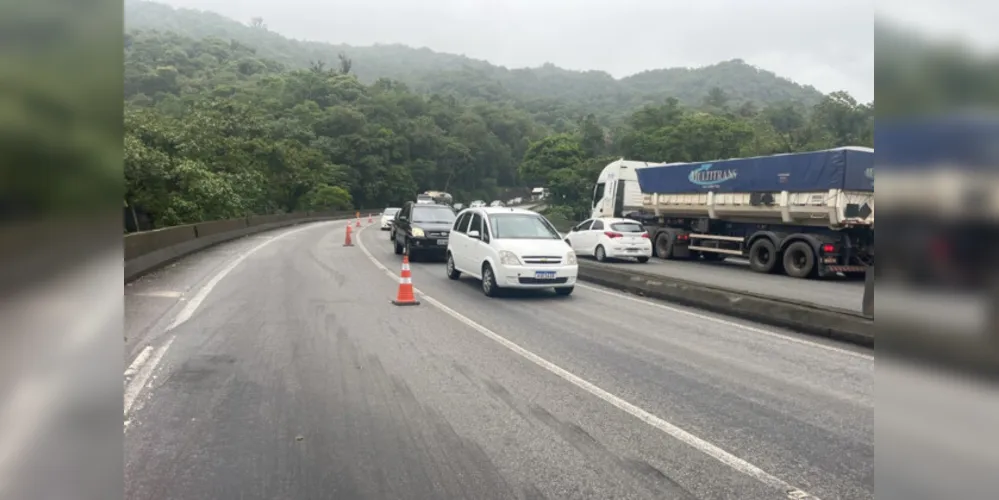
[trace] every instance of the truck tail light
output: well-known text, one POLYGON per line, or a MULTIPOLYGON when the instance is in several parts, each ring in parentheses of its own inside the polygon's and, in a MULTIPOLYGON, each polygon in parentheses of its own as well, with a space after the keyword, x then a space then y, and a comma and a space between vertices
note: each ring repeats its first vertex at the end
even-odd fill
POLYGON ((604 232, 604 233, 607 237, 612 239, 614 238, 618 238, 623 236, 622 234, 614 232, 611 232, 607 231, 609 232, 604 232))
POLYGON ((836 249, 834 245, 830 244, 825 244, 823 245, 822 245, 821 249, 823 253, 828 254, 835 253, 836 249))
POLYGON ((682 241, 688 241, 689 239, 689 235, 687 234, 678 234, 677 236, 677 240, 682 241))

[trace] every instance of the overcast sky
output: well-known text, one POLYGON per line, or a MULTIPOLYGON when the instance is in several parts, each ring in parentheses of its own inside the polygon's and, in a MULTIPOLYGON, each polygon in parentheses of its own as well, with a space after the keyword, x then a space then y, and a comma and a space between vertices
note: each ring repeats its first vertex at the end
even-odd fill
POLYGON ((872 0, 381 0, 159 0, 172 5, 210 10, 246 23, 254 16, 262 17, 270 30, 295 38, 359 45, 398 43, 445 52, 462 54, 508 67, 536 67, 548 61, 568 69, 599 69, 621 77, 648 69, 682 66, 704 66, 735 57, 825 92, 846 90, 865 103, 873 98, 872 0))

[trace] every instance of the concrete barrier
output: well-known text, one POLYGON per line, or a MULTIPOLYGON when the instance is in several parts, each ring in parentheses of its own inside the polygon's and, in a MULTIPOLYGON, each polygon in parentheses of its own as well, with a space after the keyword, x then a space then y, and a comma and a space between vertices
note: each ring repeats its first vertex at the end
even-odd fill
POLYGON ((182 257, 223 242, 249 235, 302 223, 332 220, 352 219, 356 211, 347 212, 308 212, 248 217, 199 223, 128 234, 124 238, 124 282, 131 281, 146 273, 161 267, 182 257))
POLYGON ((124 240, 124 261, 130 261, 166 248, 194 240, 197 236, 194 225, 184 225, 125 235, 124 240))
POLYGON ((579 279, 636 294, 785 328, 844 341, 867 347, 874 347, 874 320, 849 311, 824 309, 802 302, 795 302, 725 289, 687 281, 606 266, 594 262, 580 261, 579 266, 579 279))

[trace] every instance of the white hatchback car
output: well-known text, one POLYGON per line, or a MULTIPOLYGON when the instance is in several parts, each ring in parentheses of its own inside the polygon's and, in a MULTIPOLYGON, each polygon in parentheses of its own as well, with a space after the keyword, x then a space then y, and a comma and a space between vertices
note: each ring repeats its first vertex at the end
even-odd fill
POLYGON ((641 263, 647 262, 652 255, 653 250, 650 236, 645 228, 638 222, 630 219, 612 218, 597 218, 585 221, 572 228, 565 240, 574 251, 581 255, 592 255, 599 261, 603 262, 609 258, 635 258, 641 263))
POLYGON ((483 293, 491 297, 496 296, 502 288, 532 289, 553 287, 558 295, 571 295, 579 272, 575 253, 561 238, 558 232, 547 219, 535 212, 523 209, 500 207, 467 208, 460 213, 450 233, 447 251, 447 276, 455 281, 464 273, 481 280, 483 293))
POLYGON ((384 231, 389 230, 393 222, 394 222, 395 216, 400 210, 400 208, 394 207, 387 207, 381 215, 380 224, 380 229, 384 231))

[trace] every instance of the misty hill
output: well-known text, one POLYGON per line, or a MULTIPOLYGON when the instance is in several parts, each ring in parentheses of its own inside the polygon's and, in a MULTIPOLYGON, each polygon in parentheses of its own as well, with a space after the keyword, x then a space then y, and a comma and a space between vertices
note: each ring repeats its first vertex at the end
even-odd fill
POLYGON ((148 30, 169 31, 198 39, 213 37, 235 41, 254 49, 260 57, 277 61, 291 68, 305 68, 320 60, 328 67, 336 67, 339 52, 353 60, 352 71, 361 81, 369 83, 383 77, 403 82, 415 90, 496 101, 513 99, 533 105, 535 112, 559 100, 594 113, 619 116, 646 103, 672 96, 689 105, 700 105, 710 88, 719 87, 735 105, 750 101, 762 105, 791 101, 810 106, 818 102, 824 95, 812 86, 804 86, 736 59, 700 68, 672 68, 647 71, 618 80, 603 71, 574 71, 547 64, 537 68, 510 69, 460 55, 441 53, 425 48, 414 48, 396 44, 358 47, 348 45, 295 40, 267 30, 266 26, 250 26, 211 12, 175 8, 163 4, 138 0, 128 0, 125 4, 125 30, 148 30))

